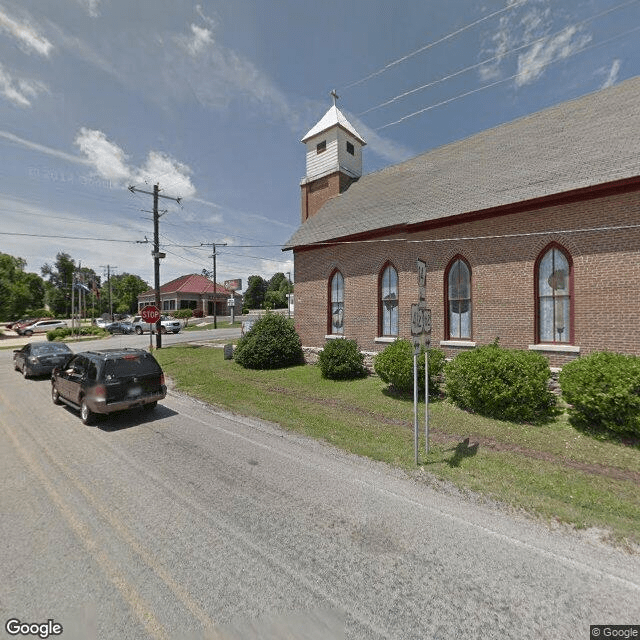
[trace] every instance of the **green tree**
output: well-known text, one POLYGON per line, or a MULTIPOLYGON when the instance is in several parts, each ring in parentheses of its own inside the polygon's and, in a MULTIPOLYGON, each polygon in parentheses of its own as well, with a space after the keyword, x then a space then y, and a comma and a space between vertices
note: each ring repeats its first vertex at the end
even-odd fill
POLYGON ((44 307, 44 295, 45 291, 44 282, 36 273, 25 273, 26 261, 21 258, 17 258, 0 252, 0 317, 4 320, 15 320, 28 314, 29 310, 37 309, 44 307))
POLYGON ((127 273, 119 275, 111 276, 112 305, 115 313, 135 313, 138 307, 138 302, 137 298, 139 294, 150 289, 149 285, 138 276, 127 273))
POLYGON ((48 284, 45 294, 45 301, 54 314, 68 316, 71 311, 71 289, 73 280, 73 276, 76 266, 71 256, 65 253, 58 253, 54 265, 44 264, 41 269, 42 276, 46 279, 48 284))
POLYGON ((255 309, 262 308, 265 301, 265 296, 267 291, 268 283, 261 276, 253 275, 248 277, 248 284, 247 289, 244 295, 244 307, 250 309, 255 309))
POLYGON ((284 273, 278 272, 270 279, 267 285, 267 290, 265 296, 265 303, 269 305, 272 308, 287 308, 287 294, 292 292, 293 288, 284 273))

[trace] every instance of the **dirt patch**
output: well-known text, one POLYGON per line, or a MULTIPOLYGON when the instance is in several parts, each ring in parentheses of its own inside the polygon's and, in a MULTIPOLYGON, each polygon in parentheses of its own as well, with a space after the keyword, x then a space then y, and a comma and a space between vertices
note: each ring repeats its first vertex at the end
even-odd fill
MULTIPOLYGON (((591 463, 579 462, 568 458, 537 450, 524 447, 518 445, 480 436, 471 436, 446 433, 430 428, 430 439, 435 443, 446 445, 456 445, 463 441, 472 441, 472 446, 498 452, 511 452, 532 459, 552 463, 570 469, 593 475, 631 482, 640 486, 640 472, 591 463)), ((390 418, 381 414, 347 404, 339 400, 321 398, 305 395, 304 400, 311 403, 339 409, 352 414, 366 416, 384 424, 412 429, 414 425, 410 421, 390 418)), ((267 389, 282 395, 297 396, 296 392, 280 387, 271 387, 267 389)))

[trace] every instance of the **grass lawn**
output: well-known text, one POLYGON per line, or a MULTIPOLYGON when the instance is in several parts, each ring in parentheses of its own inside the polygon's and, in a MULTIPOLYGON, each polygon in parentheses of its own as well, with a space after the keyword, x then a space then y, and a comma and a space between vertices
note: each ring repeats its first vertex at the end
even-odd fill
POLYGON ((243 369, 232 360, 223 360, 223 349, 176 345, 153 352, 178 390, 242 415, 255 416, 280 424, 284 428, 323 440, 350 452, 401 467, 421 477, 426 477, 425 471, 434 476, 544 518, 580 527, 595 527, 608 530, 616 542, 640 544, 640 446, 597 440, 574 429, 563 414, 552 423, 540 426, 524 425, 479 417, 460 410, 444 399, 430 403, 430 453, 424 454, 424 404, 420 403, 421 445, 419 469, 415 470, 413 443, 413 399, 395 396, 378 377, 372 376, 362 380, 339 382, 321 379, 318 366, 302 366, 272 371, 255 371, 243 369))

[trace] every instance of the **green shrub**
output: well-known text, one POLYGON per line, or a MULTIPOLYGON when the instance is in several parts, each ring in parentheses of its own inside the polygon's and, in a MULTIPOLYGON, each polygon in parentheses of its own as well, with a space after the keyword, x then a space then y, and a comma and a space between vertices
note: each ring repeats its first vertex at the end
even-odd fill
MULTIPOLYGON (((377 375, 385 382, 401 393, 408 393, 413 392, 413 344, 405 339, 399 339, 387 346, 381 353, 376 356, 374 363, 374 369, 377 375)), ((429 396, 437 396, 440 392, 440 377, 443 370, 445 359, 444 353, 437 349, 428 349, 429 375, 429 396)), ((421 391, 425 385, 425 366, 424 349, 422 349, 418 358, 418 387, 421 391)))
POLYGON ((604 430, 621 434, 631 434, 640 435, 640 358, 621 354, 606 352, 596 352, 584 357, 580 357, 564 366, 559 379, 563 397, 571 406, 569 410, 570 418, 575 425, 594 430, 604 430))
POLYGON ((171 314, 174 318, 179 319, 184 319, 185 321, 184 327, 188 326, 189 317, 190 318, 194 316, 193 310, 189 309, 179 309, 171 314))
POLYGON ((319 355, 318 363, 320 367, 322 377, 327 379, 338 380, 350 380, 364 377, 368 375, 368 372, 364 365, 364 356, 360 351, 356 341, 352 340, 337 339, 335 340, 330 340, 319 355))
POLYGON ((497 342, 458 354, 445 368, 446 390, 451 401, 464 409, 489 417, 518 422, 543 422, 555 414, 556 397, 549 389, 548 385, 551 374, 546 357, 534 352, 502 349, 498 346, 497 342))
POLYGON ((278 314, 267 314, 254 323, 250 331, 239 340, 233 357, 243 368, 256 369, 275 369, 303 363, 303 354, 300 339, 291 321, 278 314))
POLYGON ((74 336, 80 335, 81 336, 89 336, 93 335, 102 337, 109 334, 107 331, 99 327, 91 325, 93 326, 85 326, 78 328, 77 327, 73 329, 69 327, 65 328, 60 328, 46 332, 46 336, 48 341, 62 340, 73 335, 74 336))
POLYGON ((46 318, 53 317, 52 311, 45 308, 39 308, 41 309, 30 310, 24 315, 35 318, 46 318))

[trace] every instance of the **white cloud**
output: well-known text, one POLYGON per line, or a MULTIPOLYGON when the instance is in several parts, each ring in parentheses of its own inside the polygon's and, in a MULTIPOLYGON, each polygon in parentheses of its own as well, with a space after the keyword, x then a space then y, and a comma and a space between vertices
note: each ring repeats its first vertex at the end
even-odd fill
MULTIPOLYGON (((485 39, 488 43, 483 50, 483 56, 488 54, 491 61, 481 67, 479 71, 480 78, 483 82, 496 80, 506 75, 515 75, 515 86, 519 87, 533 82, 541 77, 549 63, 569 57, 587 45, 592 35, 583 32, 581 26, 569 25, 559 28, 554 12, 559 10, 557 5, 545 0, 540 0, 536 3, 526 2, 501 18, 496 31, 486 35, 485 39), (527 49, 518 55, 516 65, 516 73, 503 67, 509 64, 508 60, 516 51, 527 49)), ((509 4, 517 4, 516 0, 510 0, 509 4)))
POLYGON ((616 83, 621 66, 621 59, 615 59, 608 73, 608 76, 601 88, 603 89, 612 86, 616 83))
POLYGON ((500 66, 505 54, 512 46, 512 38, 509 26, 509 18, 504 16, 499 21, 499 28, 491 37, 492 46, 490 50, 491 58, 496 57, 491 62, 481 67, 479 71, 480 76, 483 81, 494 80, 500 76, 500 66))
POLYGON ((263 72, 250 61, 223 45, 214 37, 215 21, 204 14, 199 4, 195 10, 208 27, 191 24, 188 35, 174 36, 173 41, 177 46, 174 57, 168 66, 170 70, 165 69, 166 85, 173 88, 175 96, 194 95, 200 103, 208 107, 225 108, 237 97, 249 97, 278 116, 286 118, 294 124, 297 120, 284 95, 263 72), (184 89, 184 83, 188 84, 189 92, 184 89))
POLYGON ((96 18, 100 16, 98 9, 99 4, 101 0, 78 0, 79 4, 87 11, 90 16, 96 18))
POLYGON ((53 49, 51 42, 37 32, 36 28, 27 22, 20 22, 9 16, 0 6, 0 29, 5 32, 14 37, 24 51, 29 52, 34 51, 43 56, 48 57, 53 49))
POLYGON ((125 162, 127 158, 122 149, 112 142, 108 141, 104 133, 96 130, 92 130, 82 127, 79 132, 74 142, 86 156, 101 177, 119 183, 124 183, 131 177, 131 171, 125 162))
POLYGON ((179 39, 182 43, 184 47, 191 56, 195 57, 205 50, 209 46, 213 44, 213 40, 212 33, 209 29, 200 27, 194 24, 191 25, 192 36, 179 39))
POLYGON ((36 143, 27 140, 19 137, 9 132, 0 130, 0 137, 29 149, 70 162, 78 164, 90 164, 89 160, 76 156, 36 143))
MULTIPOLYGON (((294 264, 292 259, 286 260, 274 260, 264 259, 260 261, 260 272, 263 274, 267 274, 267 279, 276 273, 285 273, 285 276, 289 271, 292 275, 292 281, 293 279, 293 268, 294 264)), ((246 286, 246 282, 242 284, 246 286)))
POLYGON ((136 170, 132 178, 135 182, 158 183, 162 186, 165 192, 169 192, 177 197, 189 198, 195 195, 196 190, 190 179, 191 169, 185 164, 178 161, 163 153, 155 151, 151 151, 148 156, 145 165, 136 170))
POLYGON ((393 164, 396 164, 415 156, 415 152, 391 140, 384 138, 374 131, 353 115, 349 114, 346 116, 367 143, 367 147, 379 156, 393 164))
POLYGON ((31 100, 41 93, 46 92, 48 88, 42 82, 25 79, 16 79, 0 64, 0 94, 17 106, 26 107, 31 106, 31 100))
POLYGON ((566 58, 584 47, 591 39, 591 35, 581 34, 576 26, 569 26, 556 36, 535 44, 525 53, 519 56, 516 81, 516 86, 522 86, 538 79, 544 72, 547 65, 553 61, 566 58))
POLYGON ((157 151, 150 151, 144 165, 137 168, 127 164, 127 155, 118 145, 108 140, 103 132, 82 127, 76 137, 75 143, 85 155, 100 177, 125 186, 132 182, 136 183, 159 184, 165 192, 169 192, 177 197, 190 198, 195 195, 196 190, 190 178, 191 170, 187 165, 176 160, 167 154, 157 151))

